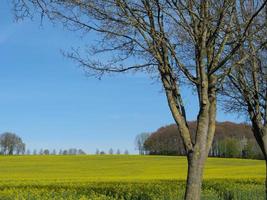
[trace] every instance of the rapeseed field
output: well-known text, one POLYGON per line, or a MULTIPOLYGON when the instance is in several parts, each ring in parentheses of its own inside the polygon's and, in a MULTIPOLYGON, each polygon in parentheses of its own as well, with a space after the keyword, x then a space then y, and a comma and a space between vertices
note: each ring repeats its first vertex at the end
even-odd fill
MULTIPOLYGON (((62 156, 41 156, 0 156, 0 200, 44 200, 56 199, 83 200, 91 199, 102 200, 113 200, 117 199, 122 200, 182 200, 185 184, 187 166, 185 157, 159 156, 102 155, 62 156)), ((265 161, 237 159, 209 158, 206 164, 204 175, 203 195, 202 200, 225 199, 240 199, 245 200, 260 199, 264 199, 264 189, 265 167, 265 161)))

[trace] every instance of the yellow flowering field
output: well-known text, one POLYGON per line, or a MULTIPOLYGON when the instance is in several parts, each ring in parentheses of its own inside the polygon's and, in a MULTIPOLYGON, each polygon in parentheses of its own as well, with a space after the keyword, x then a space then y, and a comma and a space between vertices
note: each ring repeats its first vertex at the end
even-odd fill
MULTIPOLYGON (((144 156, 122 155, 93 155, 71 156, 48 156, 0 156, 0 200, 19 199, 29 199, 33 200, 50 199, 95 199, 103 200, 101 199, 153 200, 161 199, 172 200, 178 200, 182 198, 184 190, 184 181, 186 177, 186 170, 187 166, 185 157, 164 156, 144 156)), ((236 159, 209 158, 206 164, 203 189, 203 199, 207 200, 212 199, 264 199, 264 189, 265 167, 265 161, 236 159), (255 190, 257 194, 255 197, 255 190)))

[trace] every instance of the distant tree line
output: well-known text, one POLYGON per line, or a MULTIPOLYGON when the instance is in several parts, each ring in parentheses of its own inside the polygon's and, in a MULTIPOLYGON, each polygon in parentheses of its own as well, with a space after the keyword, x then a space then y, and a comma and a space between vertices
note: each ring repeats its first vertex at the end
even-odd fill
POLYGON ((56 149, 51 150, 47 149, 40 149, 39 151, 35 149, 35 150, 32 151, 34 152, 30 152, 30 150, 26 151, 29 152, 26 154, 31 155, 31 154, 34 155, 86 155, 86 152, 84 150, 75 148, 72 148, 68 149, 61 149, 57 151, 56 149))
MULTIPOLYGON (((42 148, 38 150, 36 149, 35 148, 32 152, 30 149, 25 150, 19 154, 24 155, 86 155, 86 152, 81 149, 72 148, 68 149, 61 149, 57 151, 56 149, 51 150, 47 149, 42 149, 42 148)), ((10 154, 8 155, 12 155, 14 154, 10 154)))
POLYGON ((114 155, 112 154, 116 155, 120 155, 122 154, 126 155, 129 155, 129 151, 127 149, 122 152, 120 149, 117 149, 116 151, 111 148, 107 151, 109 152, 106 152, 102 150, 96 149, 96 150, 95 154, 98 155, 107 155, 105 154, 114 155))
MULTIPOLYGON (((238 124, 230 122, 216 122, 216 130, 214 138, 209 154, 210 157, 242 158, 259 159, 263 159, 263 155, 258 146, 249 125, 244 123, 238 124)), ((175 124, 174 124, 159 128, 158 130, 150 134, 144 133, 138 135, 135 142, 140 154, 161 155, 186 155, 185 149, 177 127, 175 124)), ((189 123, 189 128, 192 133, 193 137, 195 136, 197 125, 195 121, 189 123)))
MULTIPOLYGON (((14 133, 6 132, 1 134, 0 135, 0 155, 86 155, 86 153, 84 150, 75 148, 63 149, 56 150, 56 149, 51 150, 49 149, 42 149, 44 148, 38 149, 40 150, 35 149, 32 151, 29 149, 26 150, 26 146, 25 144, 19 136, 14 133)), ((123 151, 119 150, 121 149, 113 150, 111 147, 107 152, 97 149, 95 153, 95 154, 100 155, 108 154, 111 155, 118 155, 122 154, 127 155, 130 153, 127 149, 123 151)))
POLYGON ((32 151, 29 149, 26 150, 26 146, 22 139, 17 135, 14 133, 7 132, 0 134, 0 155, 85 155, 86 153, 84 150, 75 148, 65 149, 60 149, 58 152, 55 148, 54 150, 44 149, 36 150, 36 149, 32 151))

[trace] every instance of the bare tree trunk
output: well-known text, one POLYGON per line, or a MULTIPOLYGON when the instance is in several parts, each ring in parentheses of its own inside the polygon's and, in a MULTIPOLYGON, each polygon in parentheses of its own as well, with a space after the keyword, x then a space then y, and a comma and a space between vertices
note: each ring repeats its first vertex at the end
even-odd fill
POLYGON ((267 126, 262 124, 261 121, 257 120, 257 116, 256 118, 252 113, 250 116, 251 117, 252 125, 252 130, 256 140, 264 156, 265 160, 266 168, 265 185, 265 199, 267 200, 267 126))
POLYGON ((265 180, 265 199, 267 200, 267 130, 265 126, 263 129, 263 131, 262 142, 264 147, 263 150, 264 148, 263 152, 265 160, 266 173, 265 180))
POLYGON ((265 157, 265 164, 266 170, 265 183, 265 199, 267 200, 267 160, 265 157))
POLYGON ((203 174, 204 164, 205 159, 200 158, 198 154, 197 153, 193 153, 188 156, 188 170, 187 177, 186 190, 184 199, 187 200, 200 200, 201 196, 202 178, 203 174))
POLYGON ((212 133, 214 129, 215 132, 214 126, 213 128, 213 123, 210 123, 211 119, 209 118, 212 118, 216 115, 210 115, 210 108, 207 104, 206 106, 203 106, 203 108, 200 112, 198 118, 198 124, 196 136, 195 140, 196 140, 193 151, 188 153, 187 157, 188 163, 188 170, 186 190, 185 196, 184 200, 200 200, 201 196, 201 192, 203 176, 204 164, 208 155, 208 151, 209 152, 207 148, 210 148, 210 144, 207 138, 211 137, 212 138, 213 138, 212 133))
POLYGON ((267 129, 266 125, 264 126, 259 122, 255 122, 254 120, 253 126, 253 130, 252 128, 255 137, 261 149, 265 159, 266 168, 265 185, 265 199, 267 200, 267 129))

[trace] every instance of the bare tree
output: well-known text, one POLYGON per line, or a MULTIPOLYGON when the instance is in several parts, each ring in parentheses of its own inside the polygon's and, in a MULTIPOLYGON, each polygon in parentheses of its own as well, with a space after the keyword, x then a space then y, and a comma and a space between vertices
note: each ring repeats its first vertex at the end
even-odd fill
POLYGON ((43 155, 44 153, 43 149, 41 148, 39 151, 39 155, 43 155))
POLYGON ((109 154, 112 155, 113 155, 114 152, 112 148, 109 149, 109 154))
POLYGON ((149 138, 150 134, 148 133, 140 133, 142 134, 138 134, 135 139, 135 143, 136 147, 138 150, 140 155, 144 155, 145 154, 145 150, 144 145, 146 140, 149 138))
MULTIPOLYGON (((253 25, 248 28, 248 32, 252 32, 254 33, 253 37, 248 37, 246 42, 239 49, 237 55, 233 57, 233 62, 242 61, 239 65, 232 69, 228 76, 227 82, 224 85, 222 94, 227 96, 225 103, 225 110, 242 114, 249 117, 252 127, 253 134, 263 153, 266 161, 266 171, 267 169, 267 6, 266 8, 266 12, 263 12, 256 17, 253 25)), ((252 2, 247 9, 242 9, 241 13, 243 18, 248 19, 250 14, 253 12, 256 3, 252 2)), ((266 172, 266 200, 267 198, 267 170, 266 172)), ((237 22, 239 29, 241 25, 237 22)))
POLYGON ((121 154, 120 149, 117 149, 116 154, 119 155, 121 154))
POLYGON ((50 151, 47 149, 46 148, 43 152, 44 155, 50 155, 50 151))
POLYGON ((86 152, 81 149, 78 150, 78 155, 86 155, 86 152))
POLYGON ((124 155, 129 155, 129 151, 127 149, 124 151, 124 155))
POLYGON ((35 148, 33 151, 33 155, 37 155, 37 150, 35 148))
POLYGON ((105 155, 106 154, 105 151, 100 151, 99 155, 100 154, 101 155, 105 155))
POLYGON ((98 150, 97 148, 95 154, 98 155, 100 154, 99 148, 98 150))
POLYGON ((21 155, 19 154, 24 155, 25 154, 25 150, 26 146, 24 142, 23 144, 23 142, 19 140, 15 148, 15 151, 17 155, 21 155))
POLYGON ((60 149, 58 155, 63 155, 63 151, 64 150, 60 149))
POLYGON ((68 150, 63 150, 62 155, 68 155, 68 150))
POLYGON ((30 149, 27 149, 26 154, 27 155, 31 155, 31 153, 30 149))
POLYGON ((101 40, 96 45, 92 44, 89 50, 86 46, 83 53, 78 50, 66 54, 69 58, 73 59, 86 69, 89 75, 99 77, 107 73, 123 73, 131 70, 152 73, 160 79, 165 92, 170 110, 174 119, 178 126, 186 151, 188 163, 188 171, 185 200, 200 200, 202 180, 204 166, 213 138, 215 129, 216 113, 217 90, 233 65, 228 62, 235 54, 251 33, 248 29, 256 17, 264 8, 266 1, 259 0, 253 12, 245 19, 240 16, 240 10, 254 0, 224 0, 220 1, 214 0, 207 1, 201 0, 139 0, 135 1, 125 0, 72 0, 64 1, 58 0, 54 1, 46 0, 14 0, 17 19, 31 14, 29 7, 34 9, 34 13, 40 12, 42 16, 47 16, 50 20, 61 21, 65 27, 73 31, 79 31, 85 35, 92 31, 97 32, 101 40), (197 118, 197 130, 194 138, 190 132, 187 123, 184 101, 181 92, 181 86, 186 83, 190 84, 196 92, 199 104, 199 112, 197 118), (111 52, 113 57, 109 60, 93 60, 92 55, 96 58, 102 58, 110 54, 111 52), (242 24, 240 32, 236 27, 237 19, 242 24))
POLYGON ((78 151, 76 148, 70 148, 68 151, 68 155, 77 155, 78 151))
POLYGON ((53 149, 52 153, 51 154, 53 155, 57 155, 57 153, 56 149, 53 149))
POLYGON ((7 132, 0 135, 0 147, 2 154, 9 155, 17 154, 17 155, 26 153, 25 152, 25 145, 20 137, 13 133, 11 133, 7 132))

